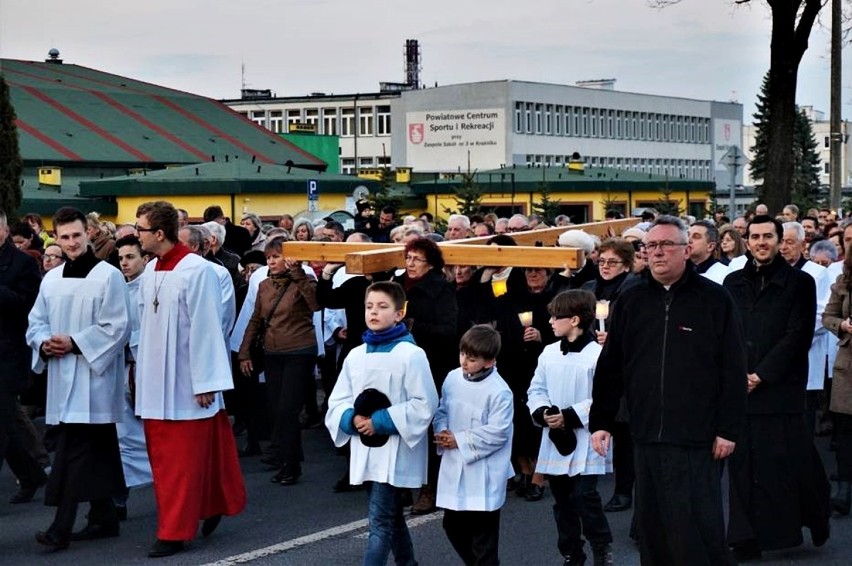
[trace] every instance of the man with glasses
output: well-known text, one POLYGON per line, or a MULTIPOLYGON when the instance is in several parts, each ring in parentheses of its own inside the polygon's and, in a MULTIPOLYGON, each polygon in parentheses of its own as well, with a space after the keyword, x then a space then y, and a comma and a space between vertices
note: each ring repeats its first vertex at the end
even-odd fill
POLYGON ((699 220, 692 224, 688 230, 689 241, 691 245, 691 251, 690 258, 698 273, 716 283, 721 285, 729 272, 728 267, 716 259, 715 253, 719 243, 719 233, 715 223, 705 220, 699 220))
POLYGON ((614 306, 609 332, 595 372, 590 422, 593 448, 603 456, 608 451, 622 392, 630 415, 630 427, 635 445, 636 517, 642 564, 734 564, 725 538, 720 479, 721 461, 732 453, 743 422, 746 402, 745 362, 739 318, 730 296, 719 286, 698 275, 688 265, 691 249, 683 222, 669 215, 656 218, 645 239, 650 274, 622 293, 614 306))
POLYGON ((809 369, 808 355, 814 333, 814 318, 817 306, 815 281, 810 275, 791 266, 780 253, 785 230, 776 219, 764 215, 755 217, 747 227, 747 240, 750 258, 743 269, 729 274, 724 284, 743 316, 745 342, 748 348, 747 378, 748 394, 747 416, 740 444, 730 461, 730 511, 729 540, 739 561, 759 558, 762 551, 802 545, 802 526, 809 527, 814 546, 822 546, 829 538, 830 488, 823 467, 803 418, 809 369))
POLYGON ((515 214, 509 219, 507 227, 507 233, 513 233, 518 232, 527 231, 531 229, 529 219, 525 215, 521 214, 515 214))

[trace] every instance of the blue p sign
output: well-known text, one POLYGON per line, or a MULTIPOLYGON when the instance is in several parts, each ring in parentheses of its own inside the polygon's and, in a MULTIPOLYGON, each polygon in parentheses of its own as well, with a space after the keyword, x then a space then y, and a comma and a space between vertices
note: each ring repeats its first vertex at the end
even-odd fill
POLYGON ((307 192, 308 200, 313 201, 318 200, 318 184, 316 180, 307 180, 307 192))

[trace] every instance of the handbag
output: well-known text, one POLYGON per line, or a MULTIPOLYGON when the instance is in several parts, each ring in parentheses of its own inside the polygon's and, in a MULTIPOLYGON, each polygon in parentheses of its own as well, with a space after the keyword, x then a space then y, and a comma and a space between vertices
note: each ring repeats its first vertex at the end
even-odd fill
POLYGON ((268 316, 262 319, 260 327, 251 342, 249 349, 250 358, 254 372, 258 374, 264 371, 265 367, 264 361, 265 353, 264 344, 266 331, 270 326, 270 322, 273 315, 289 286, 286 283, 282 288, 268 316))

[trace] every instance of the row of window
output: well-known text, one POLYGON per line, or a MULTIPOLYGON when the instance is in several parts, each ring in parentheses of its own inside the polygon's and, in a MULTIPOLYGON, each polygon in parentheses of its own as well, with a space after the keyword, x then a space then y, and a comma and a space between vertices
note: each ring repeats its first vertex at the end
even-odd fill
POLYGON ((281 110, 262 110, 240 111, 239 113, 259 125, 277 133, 289 132, 291 124, 305 124, 315 126, 318 134, 352 137, 356 135, 356 124, 358 136, 391 136, 391 106, 359 106, 357 107, 305 108, 281 110))
POLYGON ((514 133, 563 136, 707 144, 710 143, 710 119, 703 117, 674 115, 621 110, 526 102, 514 102, 514 133))
MULTIPOLYGON (((605 167, 641 173, 651 174, 673 178, 683 178, 695 180, 711 180, 711 160, 703 160, 674 159, 660 158, 656 159, 602 156, 586 156, 583 161, 590 167, 605 167)), ((531 155, 526 155, 526 165, 535 167, 548 166, 558 167, 568 163, 570 156, 556 155, 531 155)))
MULTIPOLYGON (((367 157, 358 157, 358 168, 384 167, 389 167, 391 163, 391 159, 390 156, 378 156, 374 157, 371 156, 367 157)), ((340 169, 342 174, 355 174, 355 164, 356 160, 353 158, 341 158, 340 163, 340 169)))

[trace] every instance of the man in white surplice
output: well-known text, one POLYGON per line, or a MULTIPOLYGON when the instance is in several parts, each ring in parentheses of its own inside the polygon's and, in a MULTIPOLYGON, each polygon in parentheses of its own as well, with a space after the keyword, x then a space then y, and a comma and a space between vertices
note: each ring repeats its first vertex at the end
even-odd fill
POLYGON ((47 367, 49 376, 47 393, 46 424, 55 425, 51 432, 56 447, 54 462, 45 493, 45 504, 58 507, 51 527, 35 535, 38 542, 55 550, 65 549, 71 540, 85 540, 118 536, 119 523, 112 497, 124 484, 115 424, 122 419, 124 380, 124 348, 130 333, 128 291, 121 273, 111 265, 96 258, 86 238, 86 218, 80 211, 67 207, 57 211, 53 221, 57 240, 67 260, 62 267, 50 271, 44 278, 37 300, 30 314, 27 341, 33 351, 33 370, 38 374, 47 367), (72 535, 78 502, 90 501, 88 526, 72 535))

